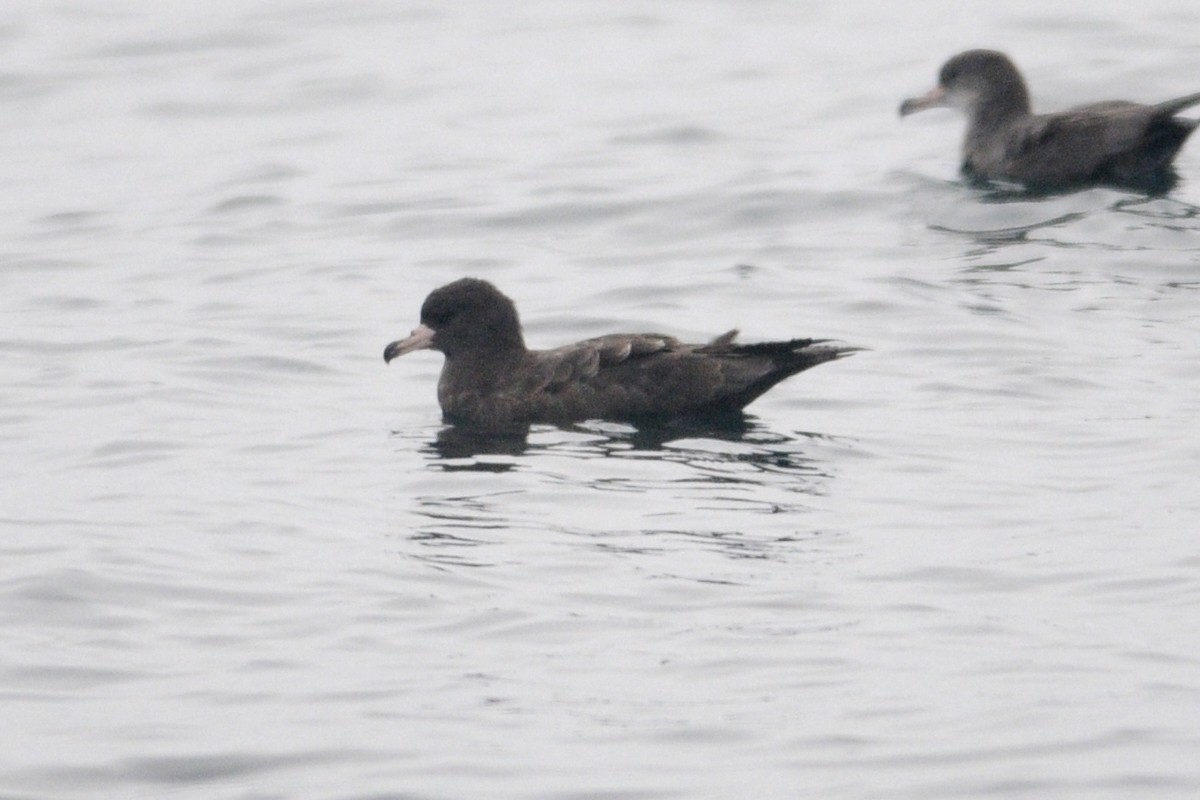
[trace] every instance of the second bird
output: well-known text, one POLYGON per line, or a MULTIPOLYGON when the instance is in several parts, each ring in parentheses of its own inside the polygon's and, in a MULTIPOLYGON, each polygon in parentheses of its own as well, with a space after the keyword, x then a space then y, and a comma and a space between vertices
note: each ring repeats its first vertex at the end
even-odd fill
POLYGON ((956 107, 968 116, 968 127, 962 150, 962 172, 971 179, 1012 181, 1037 191, 1057 191, 1097 185, 1115 186, 1153 194, 1168 192, 1178 180, 1171 161, 1200 122, 1175 115, 1200 101, 1200 92, 1152 105, 1121 101, 1106 101, 1042 115, 1033 115, 1026 83, 1012 61, 1000 51, 972 50, 957 54, 943 65, 936 88, 922 96, 905 100, 900 108, 901 117, 936 106, 956 107))

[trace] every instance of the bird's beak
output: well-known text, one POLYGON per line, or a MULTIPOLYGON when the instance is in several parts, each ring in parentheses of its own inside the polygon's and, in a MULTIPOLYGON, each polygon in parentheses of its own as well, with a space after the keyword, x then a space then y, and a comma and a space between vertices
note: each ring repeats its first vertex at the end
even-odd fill
POLYGON ((921 96, 907 99, 900 106, 899 113, 901 117, 907 116, 914 113, 931 108, 948 106, 947 92, 943 87, 938 86, 921 96))
POLYGON ((385 362, 389 362, 395 358, 416 350, 426 349, 432 346, 435 333, 434 329, 422 324, 416 327, 407 338, 395 341, 387 345, 384 351, 385 362))

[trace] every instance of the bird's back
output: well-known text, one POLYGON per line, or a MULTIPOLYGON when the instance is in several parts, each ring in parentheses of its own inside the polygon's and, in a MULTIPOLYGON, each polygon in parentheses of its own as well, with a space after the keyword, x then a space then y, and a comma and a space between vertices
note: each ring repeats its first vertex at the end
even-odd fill
POLYGON ((657 418, 737 412, 779 382, 813 366, 846 355, 853 350, 810 339, 744 345, 735 343, 733 330, 705 345, 686 345, 671 337, 650 334, 605 336, 555 350, 530 353, 536 366, 537 386, 527 386, 538 398, 542 416, 548 420, 597 418, 618 419, 657 418))
POLYGON ((1004 176, 1033 187, 1063 187, 1086 184, 1114 185, 1151 191, 1163 191, 1173 185, 1176 179, 1171 162, 1197 125, 1197 121, 1173 116, 1179 110, 1200 101, 1200 94, 1152 106, 1123 101, 1112 101, 1090 104, 1060 112, 1029 117, 1023 126, 1015 131, 1006 146, 1004 176))

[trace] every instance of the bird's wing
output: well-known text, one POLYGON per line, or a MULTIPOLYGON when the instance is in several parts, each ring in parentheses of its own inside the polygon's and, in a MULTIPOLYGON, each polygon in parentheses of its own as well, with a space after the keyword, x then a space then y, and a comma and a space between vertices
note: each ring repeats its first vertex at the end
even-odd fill
POLYGON ((536 368, 533 373, 539 388, 549 392, 557 392, 566 386, 593 383, 614 367, 643 360, 655 354, 679 350, 685 346, 673 337, 659 334, 610 334, 554 349, 534 352, 536 368))
POLYGON ((1033 117, 1011 142, 1009 152, 1012 177, 1023 180, 1033 177, 1049 183, 1083 181, 1093 178, 1112 161, 1144 146, 1148 128, 1155 119, 1154 107, 1121 101, 1110 101, 1080 107, 1066 111, 1033 117))

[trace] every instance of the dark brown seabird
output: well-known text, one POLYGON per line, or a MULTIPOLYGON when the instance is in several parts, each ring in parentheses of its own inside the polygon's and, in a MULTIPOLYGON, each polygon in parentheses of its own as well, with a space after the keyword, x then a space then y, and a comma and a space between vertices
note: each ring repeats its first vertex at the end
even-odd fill
POLYGON ((438 398, 446 421, 488 428, 500 428, 537 423, 563 424, 591 419, 632 421, 732 415, 784 379, 827 361, 836 360, 860 349, 813 339, 735 345, 733 330, 703 345, 685 344, 670 336, 658 334, 612 334, 549 350, 527 350, 514 303, 487 281, 465 277, 433 291, 422 304, 419 326, 407 338, 390 343, 384 350, 385 361, 419 349, 431 348, 442 352, 446 359, 438 383, 438 398))
POLYGON ((905 100, 899 109, 902 117, 931 107, 956 107, 968 116, 968 126, 962 149, 962 172, 971 179, 1013 181, 1033 190, 1050 191, 1105 185, 1160 195, 1171 189, 1178 179, 1171 162, 1200 121, 1175 116, 1178 112, 1200 102, 1200 92, 1149 106, 1126 101, 1107 101, 1042 115, 1032 114, 1026 84, 1012 61, 1003 53, 990 50, 970 50, 951 57, 941 69, 937 86, 925 95, 905 100))

